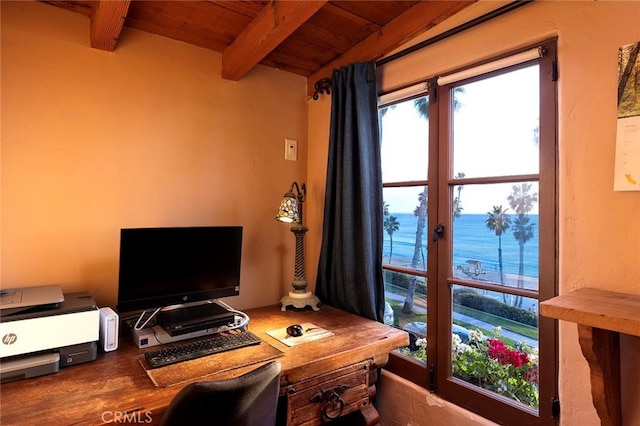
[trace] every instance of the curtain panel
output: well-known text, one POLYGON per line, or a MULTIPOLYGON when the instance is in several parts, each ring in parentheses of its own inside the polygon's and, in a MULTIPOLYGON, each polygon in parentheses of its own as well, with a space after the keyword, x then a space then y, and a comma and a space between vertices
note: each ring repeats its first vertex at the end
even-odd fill
POLYGON ((324 303, 378 321, 382 321, 384 312, 384 285, 382 271, 383 209, 380 140, 377 106, 377 83, 374 62, 352 64, 333 71, 332 86, 332 102, 322 241, 316 285, 316 293, 324 303))

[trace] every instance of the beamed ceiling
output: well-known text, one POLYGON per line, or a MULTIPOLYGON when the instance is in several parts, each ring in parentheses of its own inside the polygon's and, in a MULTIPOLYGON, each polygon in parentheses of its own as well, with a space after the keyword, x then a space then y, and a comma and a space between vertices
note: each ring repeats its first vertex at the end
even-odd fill
POLYGON ((474 1, 431 1, 397 0, 358 1, 354 0, 322 1, 283 0, 261 1, 217 0, 209 1, 157 1, 101 0, 97 1, 42 1, 84 15, 90 19, 90 47, 110 51, 117 49, 119 39, 127 39, 122 27, 133 28, 222 53, 222 78, 237 81, 258 64, 279 69, 307 77, 309 96, 316 81, 331 75, 333 69, 349 63, 379 59, 411 38, 435 26, 474 3, 474 1))

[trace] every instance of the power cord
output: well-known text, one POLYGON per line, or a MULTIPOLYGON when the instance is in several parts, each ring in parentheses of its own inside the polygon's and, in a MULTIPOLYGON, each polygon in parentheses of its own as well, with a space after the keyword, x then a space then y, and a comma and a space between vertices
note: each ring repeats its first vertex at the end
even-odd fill
MULTIPOLYGON (((229 312, 234 314, 234 322, 222 326, 216 327, 217 331, 213 334, 241 329, 245 328, 251 320, 248 315, 242 311, 233 308, 221 300, 216 299, 214 302, 223 307, 229 312)), ((162 346, 174 343, 181 344, 190 339, 185 339, 185 341, 163 341, 162 337, 166 334, 161 334, 153 325, 149 327, 152 331, 155 339, 162 346)), ((134 326, 131 324, 136 317, 135 315, 126 318, 128 325, 137 330, 144 328, 149 321, 153 318, 159 309, 144 322, 144 324, 140 328, 139 323, 145 312, 139 317, 134 326)), ((199 336, 205 339, 206 335, 199 336)))

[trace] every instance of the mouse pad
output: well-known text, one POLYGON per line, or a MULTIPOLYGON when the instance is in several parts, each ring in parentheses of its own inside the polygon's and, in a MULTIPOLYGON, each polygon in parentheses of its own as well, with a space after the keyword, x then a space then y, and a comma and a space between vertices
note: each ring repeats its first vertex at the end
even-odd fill
POLYGON ((281 356, 283 352, 263 341, 258 345, 250 346, 223 352, 158 368, 151 369, 142 354, 138 359, 140 363, 155 386, 162 387, 169 387, 197 380, 215 380, 217 376, 230 370, 273 359, 281 356))
POLYGON ((302 323, 303 332, 303 336, 294 337, 287 334, 287 327, 269 331, 265 332, 271 336, 290 347, 296 345, 313 341, 334 335, 334 333, 310 323, 302 323))

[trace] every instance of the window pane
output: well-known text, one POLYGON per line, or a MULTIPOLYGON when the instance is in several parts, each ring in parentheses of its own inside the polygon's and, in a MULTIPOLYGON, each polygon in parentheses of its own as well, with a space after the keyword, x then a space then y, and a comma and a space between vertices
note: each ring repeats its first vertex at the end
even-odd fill
POLYGON ((425 271, 427 251, 427 239, 425 234, 426 224, 427 187, 417 186, 397 188, 383 188, 383 196, 385 205, 384 228, 383 263, 396 265, 425 271))
POLYGON ((428 154, 428 97, 421 98, 405 101, 379 110, 381 132, 382 182, 398 182, 422 180, 427 180, 428 154))
POLYGON ((518 297, 517 303, 505 303, 506 298, 515 297, 494 292, 487 292, 467 287, 454 285, 452 298, 453 302, 452 349, 451 371, 454 377, 514 400, 528 407, 538 409, 538 316, 536 312, 537 300, 528 298, 518 297))
POLYGON ((426 300, 427 290, 425 277, 417 276, 386 270, 384 274, 386 307, 385 312, 385 323, 391 323, 395 326, 408 332, 410 337, 410 346, 399 351, 421 361, 426 361, 426 300))
POLYGON ((538 153, 539 107, 539 66, 535 65, 461 86, 454 89, 453 149, 454 153, 453 174, 462 173, 467 177, 479 177, 527 174, 537 174, 539 170, 538 153))
POLYGON ((454 195, 460 199, 461 215, 454 216, 452 235, 453 259, 453 277, 489 282, 514 287, 538 290, 539 247, 538 190, 537 181, 511 184, 458 185, 453 187, 454 195))

